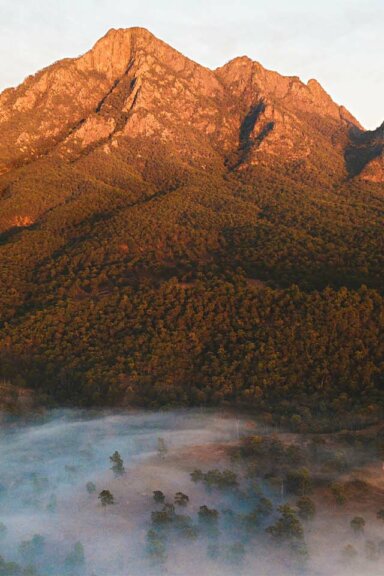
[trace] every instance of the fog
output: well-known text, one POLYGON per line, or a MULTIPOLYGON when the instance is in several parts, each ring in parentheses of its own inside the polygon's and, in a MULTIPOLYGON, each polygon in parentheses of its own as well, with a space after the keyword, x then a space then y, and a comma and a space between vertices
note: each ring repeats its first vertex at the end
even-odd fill
MULTIPOLYGON (((318 511, 313 521, 304 523, 306 551, 300 546, 287 546, 268 535, 266 529, 279 519, 278 506, 293 499, 285 495, 283 486, 277 491, 250 477, 241 458, 230 459, 231 449, 245 436, 270 434, 269 430, 246 417, 222 412, 187 411, 143 412, 92 412, 67 410, 51 412, 28 421, 17 419, 0 424, 0 552, 5 568, 0 564, 0 575, 79 576, 194 575, 209 576, 234 574, 276 576, 307 574, 311 576, 379 575, 384 573, 384 553, 380 539, 384 537, 384 525, 365 503, 367 524, 363 534, 353 534, 349 521, 355 515, 351 509, 338 508, 332 503, 318 511), (203 481, 192 481, 190 474, 197 468, 205 472, 211 469, 229 469, 237 475, 237 485, 221 488, 203 481), (259 505, 266 496, 273 504, 273 510, 254 531, 245 531, 237 519, 244 518, 259 505), (150 513, 163 511, 165 502, 172 503, 178 491, 188 496, 189 502, 167 509, 173 520, 157 525, 150 513), (199 509, 204 505, 217 511, 217 522, 203 521, 199 509), (110 456, 118 451, 124 466, 113 472, 110 456), (113 495, 114 503, 103 506, 99 494, 106 489, 113 495), (154 501, 153 491, 162 491, 166 502, 154 501), (347 554, 344 548, 352 545, 355 552, 347 554), (9 562, 16 562, 20 568, 10 566, 9 562)), ((384 507, 383 494, 378 492, 376 508, 384 507)))

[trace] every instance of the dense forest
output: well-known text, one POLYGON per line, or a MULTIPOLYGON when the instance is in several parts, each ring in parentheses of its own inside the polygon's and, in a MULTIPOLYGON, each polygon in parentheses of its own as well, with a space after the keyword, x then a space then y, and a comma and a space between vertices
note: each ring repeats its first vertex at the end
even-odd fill
MULTIPOLYGON (((303 172, 296 178, 260 170, 257 174, 191 175, 180 185, 175 174, 166 184, 157 182, 157 193, 141 182, 125 182, 126 194, 116 183, 113 196, 104 181, 77 174, 71 186, 83 189, 36 224, 2 233, 0 252, 3 289, 1 293, 1 376, 17 385, 31 387, 60 403, 156 406, 238 404, 299 427, 333 414, 353 415, 354 422, 374 421, 382 415, 384 339, 382 196, 380 185, 351 181, 336 187, 330 183, 316 186, 303 172)), ((97 174, 98 163, 87 168, 97 174)))

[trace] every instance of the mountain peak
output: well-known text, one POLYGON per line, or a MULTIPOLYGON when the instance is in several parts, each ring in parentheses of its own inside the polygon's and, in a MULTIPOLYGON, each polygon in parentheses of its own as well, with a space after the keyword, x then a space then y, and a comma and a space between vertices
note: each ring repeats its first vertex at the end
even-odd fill
POLYGON ((125 43, 123 42, 129 43, 137 41, 152 42, 156 42, 160 44, 165 44, 162 40, 158 39, 155 35, 146 28, 142 27, 130 27, 126 28, 110 28, 102 37, 98 39, 90 50, 90 52, 98 48, 108 49, 109 47, 113 46, 118 42, 125 43))
POLYGON ((242 55, 233 58, 227 62, 224 66, 218 67, 217 70, 220 70, 224 68, 239 68, 239 69, 243 67, 253 65, 254 61, 246 55, 242 55))
POLYGON ((3 92, 0 96, 0 123, 2 131, 0 173, 45 155, 52 155, 74 159, 100 146, 109 154, 121 146, 132 146, 135 138, 153 139, 158 145, 171 146, 184 162, 207 166, 210 161, 246 166, 266 161, 294 162, 299 161, 317 162, 318 150, 323 147, 332 159, 332 165, 343 169, 343 152, 351 126, 361 129, 360 125, 344 108, 337 105, 317 81, 311 78, 306 85, 296 76, 284 76, 243 55, 212 71, 192 61, 142 27, 110 29, 88 52, 78 58, 61 60, 30 77, 17 88, 3 92))
POLYGON ((99 39, 91 49, 77 60, 77 66, 83 70, 95 70, 106 75, 110 79, 114 78, 124 73, 132 58, 135 50, 140 49, 150 51, 155 45, 164 49, 167 45, 158 39, 145 28, 134 27, 125 29, 110 29, 103 37, 99 39))
POLYGON ((111 29, 86 53, 75 61, 79 69, 87 71, 96 71, 105 75, 111 81, 122 75, 132 63, 133 59, 138 57, 150 59, 150 65, 156 60, 160 61, 178 73, 188 67, 196 69, 204 69, 204 67, 194 62, 165 42, 159 39, 145 28, 137 27, 130 28, 111 29))

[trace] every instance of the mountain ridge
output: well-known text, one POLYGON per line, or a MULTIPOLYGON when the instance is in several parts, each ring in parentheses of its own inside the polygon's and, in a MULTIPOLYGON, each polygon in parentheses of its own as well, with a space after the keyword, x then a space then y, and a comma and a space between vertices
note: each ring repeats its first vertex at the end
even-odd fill
POLYGON ((296 77, 284 77, 242 56, 213 71, 192 62, 148 32, 136 29, 111 31, 82 57, 57 62, 0 97, 0 330, 0 377, 19 387, 28 387, 61 403, 157 406, 239 404, 289 420, 309 422, 314 415, 356 413, 364 421, 383 415, 384 265, 383 127, 367 132, 313 80, 305 84, 296 77))
MULTIPOLYGON (((116 121, 110 118, 107 123, 99 117, 102 108, 130 72, 130 82, 138 82, 135 88, 129 91, 129 86, 124 87, 129 96, 123 111, 126 117, 135 110, 130 108, 140 94, 142 79, 154 73, 151 68, 170 67, 173 73, 187 75, 192 81, 191 89, 198 92, 198 98, 216 98, 218 108, 227 105, 231 97, 224 93, 229 89, 232 97, 236 92, 237 100, 228 104, 238 107, 238 98, 242 98, 240 106, 244 106, 244 98, 248 100, 248 108, 266 100, 265 122, 280 122, 287 113, 285 100, 289 101, 288 111, 295 111, 295 99, 299 104, 299 108, 331 117, 342 125, 362 127, 343 107, 336 105, 316 80, 309 80, 306 85, 297 77, 284 77, 276 72, 270 71, 246 57, 235 58, 216 70, 210 70, 190 60, 143 28, 112 29, 81 57, 59 61, 28 78, 17 88, 5 90, 0 96, 0 125, 7 135, 0 151, 3 164, 0 168, 0 173, 9 170, 4 162, 8 155, 10 165, 19 165, 49 151, 50 146, 60 144, 78 130, 80 140, 83 136, 86 144, 109 138, 116 129, 116 121), (7 132, 7 122, 15 115, 19 117, 18 125, 22 124, 24 116, 33 110, 35 119, 30 130, 17 131, 12 125, 7 132), (93 115, 89 126, 83 125, 89 115, 93 115), (60 118, 47 118, 52 112, 60 118), (246 81, 250 83, 248 87, 241 85, 246 81), (64 99, 71 99, 71 103, 64 103, 64 99), (11 147, 15 153, 12 158, 11 147), (88 74, 85 83, 84 74, 88 74)), ((232 140, 223 144, 235 148, 242 119, 223 117, 229 129, 224 135, 205 118, 193 119, 197 127, 201 121, 201 130, 215 131, 215 137, 232 140)), ((150 125, 148 130, 164 128, 152 114, 138 127, 133 127, 133 133, 145 130, 145 122, 150 125)), ((308 150, 304 144, 296 156, 308 155, 308 150)), ((291 129, 292 123, 288 117, 287 124, 282 131, 291 129)), ((291 156, 290 146, 285 146, 285 152, 291 156)), ((211 109, 207 111, 213 116, 215 112, 211 109)), ((293 118, 293 124, 297 123, 297 118, 293 118)), ((285 136, 281 133, 280 143, 285 136)))

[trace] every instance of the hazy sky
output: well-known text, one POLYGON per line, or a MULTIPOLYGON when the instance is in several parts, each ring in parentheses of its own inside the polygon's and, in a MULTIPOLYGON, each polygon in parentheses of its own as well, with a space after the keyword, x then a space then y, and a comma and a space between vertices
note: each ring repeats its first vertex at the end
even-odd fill
POLYGON ((343 104, 369 129, 378 126, 384 119, 384 0, 136 0, 0 0, 0 89, 20 83, 26 76, 58 59, 83 53, 111 27, 143 26, 188 56, 202 64, 214 68, 236 56, 245 54, 267 67, 288 75, 298 75, 305 81, 312 77, 317 79, 338 103, 343 104))

